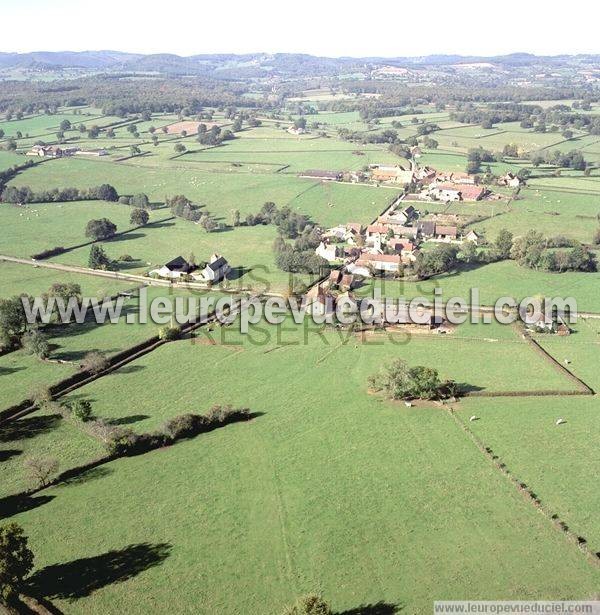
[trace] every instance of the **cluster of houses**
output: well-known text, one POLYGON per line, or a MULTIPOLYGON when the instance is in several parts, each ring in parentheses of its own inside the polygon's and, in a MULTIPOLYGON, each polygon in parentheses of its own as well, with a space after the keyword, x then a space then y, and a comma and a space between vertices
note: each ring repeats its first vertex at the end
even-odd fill
POLYGON ((482 238, 474 231, 470 229, 464 236, 460 233, 456 217, 445 215, 435 215, 427 219, 420 219, 420 215, 413 205, 405 205, 401 196, 374 223, 365 227, 358 223, 349 223, 331 228, 322 233, 321 241, 314 252, 332 264, 344 266, 348 273, 369 277, 375 274, 396 274, 405 266, 415 262, 419 253, 419 246, 424 242, 462 243, 468 241, 477 244, 482 238))
MULTIPOLYGON (((327 280, 312 287, 305 295, 306 312, 314 316, 322 318, 332 317, 341 313, 356 314, 361 308, 360 303, 351 291, 354 286, 354 276, 334 269, 327 280)), ((394 325, 413 326, 438 333, 448 333, 450 329, 444 316, 430 307, 422 306, 417 309, 417 314, 412 313, 408 305, 396 302, 387 305, 384 299, 370 299, 368 311, 365 315, 368 320, 386 326, 394 325)))
MULTIPOLYGON (((411 198, 416 200, 449 202, 458 201, 475 202, 495 197, 488 187, 476 183, 475 176, 461 172, 439 172, 428 166, 423 166, 413 163, 409 171, 400 165, 389 165, 371 164, 366 172, 348 172, 312 169, 301 172, 299 176, 305 178, 323 181, 371 182, 379 185, 383 184, 403 187, 411 191, 411 198)), ((523 182, 514 174, 509 172, 499 178, 498 185, 517 189, 523 182)))
POLYGON ((150 277, 157 277, 172 280, 189 280, 197 282, 216 284, 224 280, 231 270, 229 263, 223 256, 215 253, 211 255, 210 259, 202 269, 198 267, 181 256, 177 257, 160 267, 149 272, 150 277))
POLYGON ((57 158, 68 157, 76 155, 87 156, 103 156, 108 155, 108 151, 104 149, 83 150, 76 147, 63 147, 55 145, 34 145, 26 154, 27 156, 47 158, 57 158))

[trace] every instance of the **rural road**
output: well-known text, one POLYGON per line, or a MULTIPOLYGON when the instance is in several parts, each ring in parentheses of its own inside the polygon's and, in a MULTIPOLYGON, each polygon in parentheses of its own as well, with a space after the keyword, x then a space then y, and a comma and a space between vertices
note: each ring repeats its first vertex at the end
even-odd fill
MULTIPOLYGON (((157 286, 203 291, 209 290, 209 286, 198 283, 189 282, 181 283, 164 280, 149 278, 144 276, 111 271, 97 270, 88 268, 45 261, 40 261, 0 254, 0 261, 9 262, 18 264, 51 269, 61 271, 86 275, 90 275, 124 281, 134 282, 140 285, 157 286)), ((600 313, 590 312, 578 311, 578 316, 584 318, 600 319, 600 313)), ((483 313, 488 313, 493 311, 493 307, 488 305, 474 306, 483 313)), ((262 293, 263 296, 284 296, 278 293, 262 293)), ((467 304, 467 311, 473 310, 473 306, 467 304)), ((426 304, 422 307, 433 307, 432 302, 428 305, 426 304)), ((322 282, 322 280, 318 280, 313 286, 322 282)), ((237 292, 244 292, 244 289, 237 289, 237 292)))

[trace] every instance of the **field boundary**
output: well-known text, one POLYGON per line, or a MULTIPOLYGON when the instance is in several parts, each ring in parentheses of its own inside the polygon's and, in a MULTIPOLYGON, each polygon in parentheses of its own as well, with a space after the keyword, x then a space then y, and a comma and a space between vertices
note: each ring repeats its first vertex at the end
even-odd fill
POLYGON ((468 436, 478 449, 510 482, 523 497, 528 502, 548 520, 556 530, 561 531, 571 543, 577 546, 591 565, 600 566, 600 552, 595 552, 589 547, 587 539, 570 529, 568 525, 561 519, 557 513, 552 512, 529 486, 514 475, 500 457, 461 420, 453 407, 449 405, 446 409, 447 413, 461 430, 468 436))

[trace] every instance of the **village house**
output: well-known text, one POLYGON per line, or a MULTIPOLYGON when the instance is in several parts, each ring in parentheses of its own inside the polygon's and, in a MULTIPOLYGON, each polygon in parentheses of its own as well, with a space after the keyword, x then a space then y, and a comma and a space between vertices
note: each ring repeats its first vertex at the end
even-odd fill
POLYGON ((412 171, 408 171, 399 166, 376 166, 372 169, 371 180, 379 182, 386 182, 404 185, 408 185, 414 181, 414 175, 412 171))
POLYGON ((482 238, 477 232, 472 229, 464 236, 465 240, 473 243, 476 245, 478 245, 482 238))
POLYGON ((53 145, 48 146, 42 145, 35 145, 25 154, 28 156, 33 156, 49 158, 59 158, 73 155, 79 152, 79 148, 72 147, 68 148, 63 148, 53 145))
POLYGON ((403 263, 401 255, 373 254, 363 252, 357 261, 348 265, 346 270, 355 275, 361 275, 365 277, 371 277, 373 272, 387 274, 399 274, 403 263))
POLYGON ((217 283, 226 278, 231 269, 230 265, 224 257, 215 253, 211 255, 211 256, 209 261, 201 272, 197 274, 193 274, 192 277, 196 280, 213 283, 217 283))
POLYGON ((352 274, 347 273, 343 275, 339 285, 342 291, 348 291, 353 290, 356 284, 356 280, 352 274))
POLYGON ((354 246, 357 242, 357 238, 362 234, 362 225, 358 223, 348 223, 346 224, 330 228, 322 234, 322 239, 333 239, 342 242, 346 242, 354 246))
POLYGON ((336 296, 325 289, 321 283, 316 286, 313 286, 305 295, 305 309, 307 313, 320 317, 326 317, 335 314, 336 308, 336 296))
POLYGON ((315 170, 310 170, 302 171, 298 176, 302 178, 317 179, 323 181, 340 181, 343 175, 342 172, 336 171, 332 171, 313 169, 315 170))
POLYGON ((185 260, 182 256, 178 256, 161 267, 149 272, 149 276, 157 276, 162 278, 177 279, 189 275, 196 267, 185 260))
POLYGON ((417 231, 418 229, 418 235, 423 239, 430 239, 434 237, 436 228, 436 223, 433 221, 427 220, 418 223, 417 231))
POLYGON ((393 250, 402 257, 404 262, 408 261, 415 262, 418 251, 414 243, 408 240, 399 238, 392 238, 387 242, 387 246, 393 250))
POLYGON ((468 184, 436 183, 430 185, 429 196, 441 201, 479 201, 489 192, 485 187, 481 186, 468 184))
POLYGON ((464 172, 440 172, 436 174, 435 181, 438 183, 449 183, 453 184, 474 185, 475 183, 475 177, 464 172))
POLYGON ((415 172, 415 180, 423 184, 428 184, 434 181, 436 177, 436 172, 433 168, 425 166, 426 167, 418 168, 415 172))
POLYGON ((339 285, 342 279, 343 275, 342 271, 339 269, 332 269, 328 278, 328 284, 329 288, 336 287, 339 285))
POLYGON ((343 249, 339 246, 334 243, 330 243, 326 240, 320 242, 318 247, 314 250, 316 254, 329 262, 334 262, 342 258, 343 254, 343 249))
POLYGON ((452 226, 440 225, 436 224, 434 238, 434 240, 442 242, 446 242, 455 241, 458 235, 457 226, 452 226))
POLYGON ((403 209, 399 212, 395 212, 392 216, 395 221, 402 225, 406 225, 418 216, 418 212, 411 204, 403 209))
POLYGON ((508 172, 504 175, 498 178, 498 185, 505 186, 513 188, 518 188, 522 183, 520 179, 514 174, 510 172, 508 172))
POLYGON ((390 229, 387 225, 381 224, 373 224, 366 227, 366 240, 368 244, 375 245, 381 245, 386 237, 390 229))

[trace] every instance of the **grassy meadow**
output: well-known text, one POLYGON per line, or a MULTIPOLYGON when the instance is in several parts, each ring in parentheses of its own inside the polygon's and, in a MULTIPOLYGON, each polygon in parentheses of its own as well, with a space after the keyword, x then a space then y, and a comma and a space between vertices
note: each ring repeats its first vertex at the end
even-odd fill
MULTIPOLYGON (((136 362, 136 370, 123 370, 76 392, 92 400, 98 413, 145 431, 177 413, 203 410, 213 402, 247 406, 260 415, 248 423, 233 425, 153 453, 109 463, 97 474, 43 492, 48 500, 31 504, 38 507, 13 517, 24 525, 40 555, 37 565, 39 587, 59 605, 73 612, 99 613, 118 604, 123 610, 165 608, 203 613, 274 613, 298 593, 321 590, 340 611, 382 601, 413 613, 424 612, 434 594, 441 599, 477 595, 529 598, 577 597, 591 593, 599 575, 574 548, 539 515, 482 456, 441 407, 406 408, 367 394, 366 377, 393 356, 410 356, 414 360, 438 355, 437 345, 445 347, 444 374, 461 377, 461 367, 447 360, 457 352, 451 341, 412 339, 406 346, 341 344, 337 335, 310 332, 304 345, 302 331, 288 326, 286 331, 257 346, 232 332, 230 345, 183 341, 170 344, 136 362), (98 574, 91 594, 75 578, 64 588, 54 587, 51 565, 59 564, 67 576, 86 560, 90 565, 114 557, 128 562, 126 580, 117 571, 98 574), (190 377, 185 387, 164 368, 184 361, 190 377), (66 513, 79 538, 75 542, 57 528, 66 513), (184 591, 172 593, 174 578, 184 591), (90 516, 87 504, 94 499, 94 514, 90 516)), ((483 382, 486 362, 478 355, 474 361, 483 382)), ((88 458, 87 446, 81 444, 81 460, 88 458)), ((255 331, 256 338, 265 340, 265 332, 255 331)))
MULTIPOLYGON (((66 399, 89 399, 95 416, 139 433, 157 430, 174 415, 205 412, 216 403, 250 408, 254 417, 145 454, 117 459, 18 502, 10 496, 31 485, 22 462, 30 456, 55 456, 62 472, 101 457, 105 449, 76 423, 43 409, 0 428, 0 518, 22 523, 37 557, 30 588, 68 614, 143 613, 164 612, 235 615, 275 615, 298 594, 322 592, 338 615, 429 612, 433 599, 586 599, 598 592, 600 571, 515 489, 456 423, 445 406, 427 402, 407 406, 368 392, 368 377, 396 358, 437 369, 442 379, 454 379, 466 392, 528 392, 520 397, 466 397, 452 404, 459 419, 595 551, 600 551, 597 397, 534 397, 541 390, 570 392, 575 386, 511 327, 468 322, 443 335, 410 329, 362 334, 293 324, 288 317, 283 326, 256 325, 244 336, 233 326, 206 326, 72 392, 66 399)), ((244 129, 218 147, 200 146, 195 135, 165 134, 160 128, 180 121, 176 114, 153 114, 149 121, 108 116, 90 106, 0 122, 5 141, 20 132, 17 153, 0 150, 0 171, 25 161, 23 153, 38 140, 54 143, 60 122, 67 118, 75 126, 65 134, 67 144, 84 148, 107 147, 108 157, 54 159, 20 173, 9 184, 39 190, 112 184, 121 195, 147 194, 155 206, 148 226, 130 231, 130 206, 96 201, 0 206, 0 254, 24 257, 57 246, 72 247, 85 242, 87 220, 108 216, 124 234, 101 243, 110 258, 130 255, 133 260, 116 262, 121 273, 142 274, 180 255, 205 262, 214 251, 225 256, 235 271, 227 286, 287 292, 291 283, 310 284, 309 275, 290 275, 276 268, 272 246, 277 234, 275 226, 233 227, 210 233, 183 219, 167 220, 166 197, 183 194, 227 226, 237 209, 243 219, 269 201, 306 215, 323 228, 347 222, 371 223, 401 192, 398 188, 324 182, 298 177, 306 169, 351 171, 372 163, 408 164, 381 144, 360 145, 340 139, 339 128, 373 135, 398 122, 402 139, 417 135, 418 121, 438 124, 438 149, 424 149, 418 163, 447 171, 464 171, 470 147, 500 150, 510 142, 524 152, 580 149, 588 161, 600 161, 599 139, 578 132, 568 141, 558 132, 536 133, 511 122, 487 129, 450 120, 450 111, 423 104, 413 113, 364 122, 357 111, 323 111, 323 103, 367 97, 332 93, 326 88, 307 91, 299 100, 316 111, 305 118, 320 127, 298 137, 285 132, 291 121, 262 117, 262 126, 244 129), (96 139, 75 128, 81 123, 115 129, 113 139, 103 130, 96 139), (138 136, 127 130, 135 122, 138 136), (152 144, 151 125, 159 142, 152 144)), ((501 199, 474 203, 419 203, 418 210, 453 214, 492 241, 503 227, 520 236, 530 229, 591 243, 600 212, 600 174, 537 167, 522 159, 489 164, 496 175, 528 167, 533 175, 515 200, 510 191, 494 187, 501 199)), ((574 296, 579 310, 600 313, 599 273, 547 273, 504 262, 468 267, 418 283, 375 280, 356 290, 360 297, 379 289, 384 297, 433 297, 437 287, 445 297, 466 297, 476 287, 482 305, 491 305, 501 296, 574 296)), ((19 350, 0 355, 0 410, 25 399, 36 386, 49 385, 73 373, 91 349, 112 355, 157 334, 158 325, 124 321, 139 305, 134 293, 119 323, 49 326, 50 361, 42 361, 19 350)), ((109 296, 137 284, 0 261, 0 299, 24 292, 37 296, 59 281, 80 283, 84 296, 109 296)), ((544 349, 597 391, 600 319, 581 318, 570 337, 536 336, 544 349)), ((52 262, 87 267, 89 245, 53 257, 52 262)), ((187 291, 153 287, 150 298, 172 293, 189 298, 187 291)), ((231 126, 223 111, 215 110, 214 123, 231 126)))

